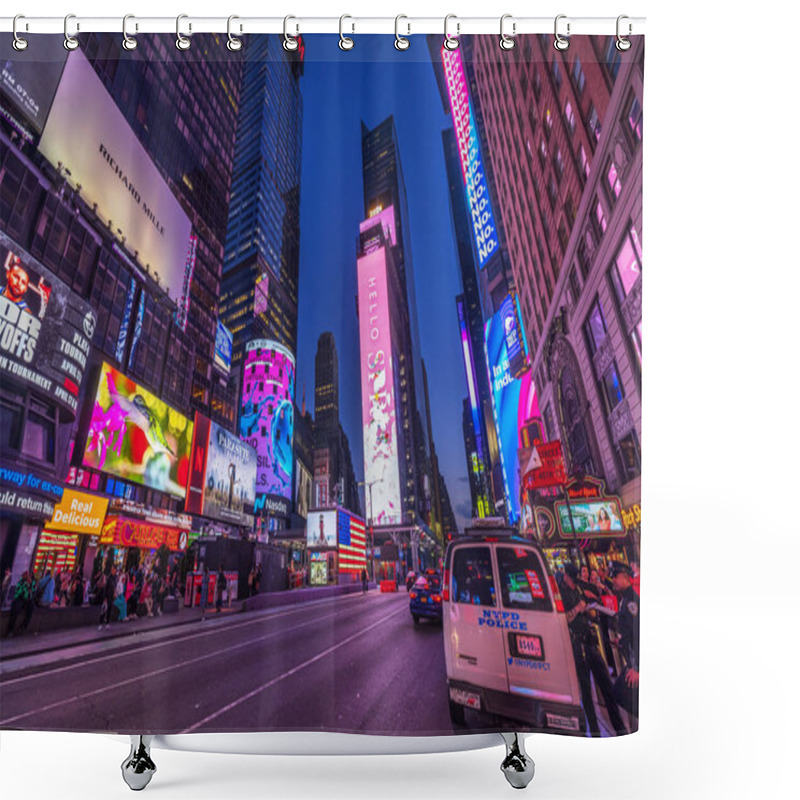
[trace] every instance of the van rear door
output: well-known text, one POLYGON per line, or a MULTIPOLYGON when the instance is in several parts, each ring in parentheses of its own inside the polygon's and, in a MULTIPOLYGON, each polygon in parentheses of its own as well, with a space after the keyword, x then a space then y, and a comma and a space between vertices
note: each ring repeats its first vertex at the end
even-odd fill
POLYGON ((454 548, 450 568, 450 598, 444 609, 445 621, 445 643, 447 654, 449 679, 508 693, 502 628, 496 623, 500 615, 491 551, 487 544, 462 544, 454 548))
POLYGON ((557 611, 547 572, 542 557, 535 549, 523 545, 497 544, 496 549, 500 602, 506 626, 503 637, 510 692, 535 699, 574 706, 581 703, 571 644, 565 616, 557 611))

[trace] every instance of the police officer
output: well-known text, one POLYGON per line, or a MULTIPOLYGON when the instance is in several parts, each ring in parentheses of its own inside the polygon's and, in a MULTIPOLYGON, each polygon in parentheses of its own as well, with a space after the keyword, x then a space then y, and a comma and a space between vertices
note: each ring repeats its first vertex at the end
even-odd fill
POLYGON ((614 695, 619 705, 635 718, 633 730, 638 729, 639 643, 639 612, 640 600, 632 585, 633 571, 628 565, 620 562, 614 562, 610 571, 615 591, 619 599, 619 610, 615 620, 619 638, 617 647, 625 664, 614 686, 614 695))
POLYGON ((564 576, 560 589, 571 638, 577 675, 588 726, 592 735, 597 737, 601 735, 592 694, 591 677, 593 675, 598 692, 602 695, 611 724, 616 733, 624 733, 626 729, 619 712, 607 666, 598 648, 597 637, 585 612, 587 605, 585 598, 578 585, 579 570, 573 565, 568 563, 564 569, 564 576))

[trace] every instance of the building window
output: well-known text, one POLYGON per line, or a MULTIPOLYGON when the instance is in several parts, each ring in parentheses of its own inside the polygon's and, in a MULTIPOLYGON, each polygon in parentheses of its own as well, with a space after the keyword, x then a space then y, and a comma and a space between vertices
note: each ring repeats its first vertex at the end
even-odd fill
POLYGON ((555 159, 555 166, 556 170, 559 180, 561 180, 563 176, 564 172, 564 165, 563 156, 559 147, 556 152, 555 159))
POLYGON ((642 273, 641 249, 635 227, 631 224, 615 257, 611 272, 611 278, 617 298, 621 303, 630 292, 642 273))
POLYGON ((588 247, 586 241, 582 238, 578 246, 577 253, 579 266, 580 264, 581 273, 584 279, 587 277, 590 267, 590 261, 588 253, 588 247))
POLYGON ((588 179, 590 172, 590 161, 582 144, 579 148, 579 153, 581 164, 581 169, 585 179, 588 179))
POLYGON ((634 327, 631 333, 631 342, 633 350, 637 360, 639 371, 641 374, 642 360, 642 323, 640 320, 634 327))
POLYGON ((582 95, 585 84, 585 77, 580 60, 576 57, 573 63, 572 70, 572 76, 576 91, 579 96, 582 95))
POLYGON ((546 125, 544 131, 548 139, 552 131, 553 122, 553 118, 549 107, 545 112, 545 121, 546 125))
POLYGON ((556 89, 560 89, 561 85, 562 78, 559 64, 557 58, 553 58, 555 59, 551 62, 553 80, 556 87, 556 89))
POLYGON ((546 165, 548 155, 548 151, 547 144, 544 138, 540 141, 539 152, 539 156, 541 168, 544 169, 546 165))
POLYGON ((557 199, 557 189, 554 178, 551 174, 548 179, 547 189, 549 198, 550 200, 551 208, 555 206, 557 199))
POLYGON ((643 114, 641 105, 637 97, 632 94, 629 102, 627 118, 628 128, 633 137, 637 141, 641 141, 643 132, 643 114))
POLYGON ((607 225, 602 207, 602 205, 599 200, 597 200, 595 210, 595 219, 599 230, 604 233, 607 227, 607 225))
POLYGON ((601 124, 596 110, 593 104, 590 107, 588 118, 588 128, 590 137, 597 141, 599 140, 601 133, 601 124))
POLYGON ((584 328, 590 353, 592 356, 599 349, 607 334, 607 329, 602 308, 599 297, 595 301, 591 308, 584 324, 584 328))
MULTIPOLYGON (((20 435, 23 429, 23 419, 24 409, 22 405, 10 397, 2 396, 0 400, 0 449, 4 452, 20 450, 20 435)), ((23 402, 21 398, 18 399, 23 402)))
POLYGON ((616 37, 608 37, 607 44, 605 51, 605 66, 612 83, 616 80, 618 74, 621 61, 621 53, 616 49, 616 37))
POLYGON ((626 481, 633 479, 641 474, 641 458, 639 442, 635 430, 631 430, 626 436, 619 441, 617 445, 621 464, 626 481))
POLYGON ((616 363, 613 361, 601 378, 601 385, 606 405, 607 413, 611 413, 623 400, 624 396, 618 374, 616 363))
POLYGON ((618 198, 621 191, 621 184, 618 171, 616 165, 612 159, 609 159, 607 165, 606 174, 607 188, 609 197, 612 203, 618 198))
POLYGON ((55 425, 56 413, 55 408, 39 401, 32 397, 29 400, 29 407, 21 449, 22 453, 40 461, 52 464, 55 460, 55 425))
POLYGON ((576 122, 574 112, 570 101, 568 99, 565 104, 564 113, 570 135, 574 135, 575 130, 576 126, 576 122))
POLYGON ((576 302, 580 296, 581 286, 580 279, 578 275, 578 270, 574 268, 570 271, 569 278, 569 284, 576 302))

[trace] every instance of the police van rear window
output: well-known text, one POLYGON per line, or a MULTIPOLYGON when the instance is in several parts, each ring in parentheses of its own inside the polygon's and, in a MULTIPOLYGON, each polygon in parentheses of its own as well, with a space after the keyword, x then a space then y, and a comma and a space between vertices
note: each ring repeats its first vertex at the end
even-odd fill
POLYGON ((541 564, 535 552, 524 548, 512 547, 498 547, 496 551, 497 556, 503 604, 504 608, 511 608, 536 611, 552 611, 552 606, 546 579, 541 564))
POLYGON ((490 551, 486 546, 458 548, 455 553, 452 564, 452 594, 454 602, 485 606, 496 607, 496 598, 490 551))

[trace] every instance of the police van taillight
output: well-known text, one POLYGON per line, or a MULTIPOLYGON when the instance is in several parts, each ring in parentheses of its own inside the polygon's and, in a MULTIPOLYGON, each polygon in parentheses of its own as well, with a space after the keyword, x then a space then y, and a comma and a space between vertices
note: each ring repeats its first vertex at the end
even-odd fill
POLYGON ((559 588, 557 582, 553 576, 549 576, 549 580, 557 612, 564 613, 564 607, 559 588))
POLYGON ((445 569, 443 575, 443 580, 442 597, 444 601, 449 602, 450 596, 449 589, 450 577, 450 573, 449 569, 445 569))

